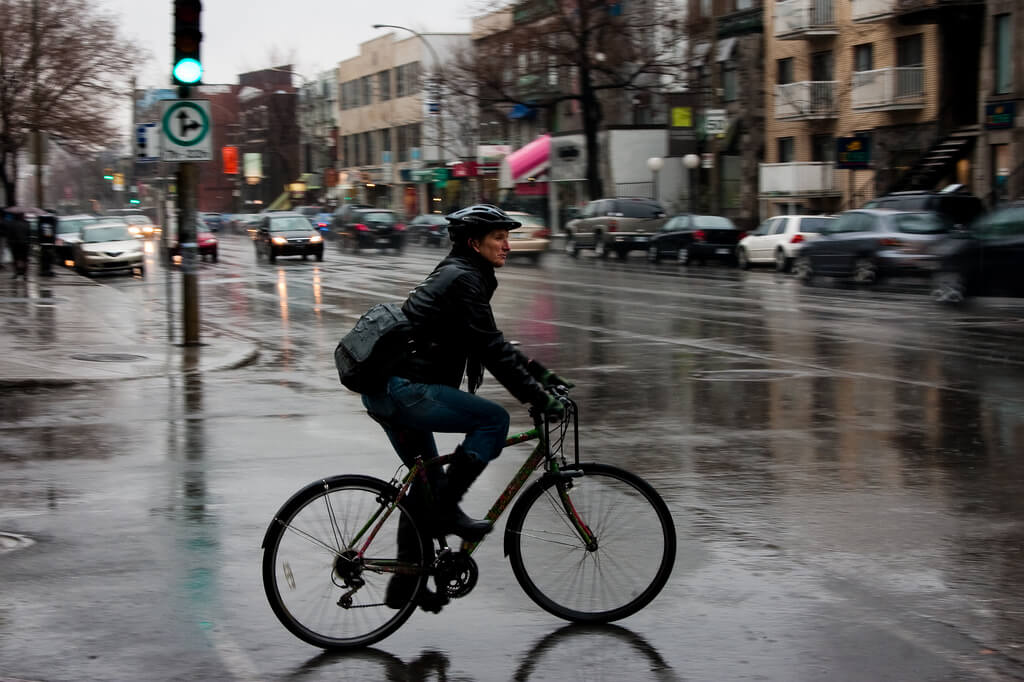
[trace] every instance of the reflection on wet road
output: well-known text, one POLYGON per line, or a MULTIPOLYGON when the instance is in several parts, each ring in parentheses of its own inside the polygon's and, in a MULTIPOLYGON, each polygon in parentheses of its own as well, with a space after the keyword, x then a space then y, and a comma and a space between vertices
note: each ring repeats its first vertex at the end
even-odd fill
MULTIPOLYGON (((476 553, 482 576, 474 592, 436 616, 421 613, 377 648, 349 655, 319 655, 283 630, 267 607, 260 581, 260 540, 271 515, 292 492, 319 476, 352 471, 388 478, 398 465, 382 434, 337 380, 331 357, 336 340, 373 301, 402 299, 440 257, 437 249, 409 248, 404 254, 341 254, 330 243, 324 263, 281 258, 275 266, 256 261, 245 237, 226 235, 219 263, 200 266, 204 334, 222 330, 261 344, 260 362, 231 372, 3 393, 0 405, 0 530, 31 537, 36 544, 0 554, 0 676, 55 680, 219 679, 232 680, 734 680, 1014 679, 1024 675, 1021 559, 1024 465, 1024 303, 995 299, 958 311, 934 306, 922 288, 807 287, 774 272, 595 261, 550 253, 538 268, 513 262, 501 271, 494 306, 500 327, 528 353, 578 383, 584 457, 629 468, 654 483, 673 510, 679 534, 679 560, 668 587, 647 609, 612 628, 566 628, 523 596, 493 538, 476 553)), ((514 474, 526 452, 516 447, 494 462, 468 497, 466 507, 478 512, 514 474)), ((146 280, 104 278, 101 282, 150 309, 163 307, 163 273, 154 266, 146 280)), ((509 408, 514 426, 527 424, 526 411, 489 378, 481 392, 509 408)))

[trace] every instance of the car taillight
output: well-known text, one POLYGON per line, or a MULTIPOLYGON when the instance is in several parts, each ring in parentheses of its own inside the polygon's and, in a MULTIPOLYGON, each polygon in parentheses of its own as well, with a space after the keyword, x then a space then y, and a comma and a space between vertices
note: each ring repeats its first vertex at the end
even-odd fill
POLYGON ((542 228, 533 232, 531 235, 534 238, 540 238, 545 239, 550 237, 551 233, 550 229, 546 228, 542 228))
POLYGON ((794 244, 800 243, 804 241, 804 235, 800 233, 795 233, 792 237, 790 241, 793 245, 794 244))
POLYGON ((323 222, 318 222, 317 225, 320 229, 321 228, 327 227, 327 223, 323 222))
POLYGON ((608 223, 608 230, 609 232, 613 232, 617 231, 617 221, 615 220, 609 220, 608 223))
POLYGON ((364 232, 369 231, 369 228, 364 224, 356 224, 354 228, 358 231, 364 232))
POLYGON ((881 238, 879 241, 880 245, 884 246, 895 247, 901 247, 905 245, 903 241, 893 238, 881 238))
POLYGON ((703 242, 706 238, 706 233, 702 230, 697 230, 694 234, 694 240, 703 242))
POLYGON ((743 231, 739 231, 737 242, 742 240, 747 236, 747 232, 743 231))
POLYGON ((397 223, 394 227, 395 231, 403 231, 407 228, 406 227, 405 225, 401 223, 397 223))

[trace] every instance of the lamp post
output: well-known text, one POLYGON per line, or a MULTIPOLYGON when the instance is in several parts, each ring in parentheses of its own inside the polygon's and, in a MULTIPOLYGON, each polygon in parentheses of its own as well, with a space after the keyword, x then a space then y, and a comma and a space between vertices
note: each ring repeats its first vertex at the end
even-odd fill
POLYGON ((647 160, 647 166, 652 173, 652 197, 656 202, 659 196, 658 189, 658 172, 662 169, 664 161, 661 157, 649 157, 647 160))
POLYGON ((700 156, 690 153, 683 156, 683 162, 685 166, 690 172, 690 209, 693 214, 697 214, 697 202, 696 198, 697 186, 696 178, 698 177, 694 172, 700 164, 700 156))
MULTIPOLYGON (((416 36, 426 47, 431 54, 435 72, 430 79, 428 87, 428 97, 432 98, 437 107, 437 121, 435 143, 439 153, 443 156, 443 138, 444 128, 443 107, 441 106, 437 78, 441 64, 439 57, 435 49, 422 33, 404 26, 388 24, 373 24, 373 29, 390 28, 406 31, 416 36)), ((421 203, 421 212, 427 212, 426 201, 426 192, 421 203)))

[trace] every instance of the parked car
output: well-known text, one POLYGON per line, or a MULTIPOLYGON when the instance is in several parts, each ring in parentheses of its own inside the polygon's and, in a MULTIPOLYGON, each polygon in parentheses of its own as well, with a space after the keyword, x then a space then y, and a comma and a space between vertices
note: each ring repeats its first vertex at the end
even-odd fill
POLYGON ((243 214, 236 216, 237 231, 247 234, 251 239, 255 239, 259 229, 259 226, 263 218, 263 214, 243 214))
POLYGON ((527 258, 534 264, 538 263, 541 257, 549 248, 551 232, 542 218, 528 213, 508 210, 507 214, 514 220, 521 223, 521 227, 509 232, 510 248, 509 258, 527 258))
MULTIPOLYGON (((218 262, 218 239, 200 213, 196 213, 196 233, 197 253, 201 260, 210 260, 214 263, 218 262)), ((181 252, 179 236, 176 221, 172 218, 169 222, 169 229, 167 239, 168 252, 175 263, 180 262, 181 252)))
POLYGON ((818 236, 819 231, 835 218, 828 216, 785 215, 773 217, 766 220, 754 231, 749 233, 741 239, 736 250, 737 264, 745 270, 752 264, 763 263, 774 263, 776 270, 780 272, 788 272, 797 255, 805 242, 818 236))
POLYGON ((333 219, 333 213, 324 210, 324 207, 316 205, 306 205, 298 208, 297 211, 307 217, 310 221, 314 228, 325 234, 329 233, 333 219))
POLYGON ((221 213, 215 212, 201 212, 197 215, 201 217, 211 231, 215 232, 219 231, 223 223, 223 217, 221 213))
POLYGON ((928 211, 899 211, 883 209, 859 209, 840 213, 838 218, 822 229, 818 238, 806 243, 794 263, 794 274, 808 284, 816 275, 849 278, 860 284, 871 284, 888 274, 931 274, 936 258, 930 249, 935 241, 942 238, 952 230, 951 222, 936 213, 928 211))
POLYGON ((621 197, 591 201, 584 208, 578 217, 567 224, 565 232, 567 253, 575 258, 583 248, 592 248, 599 258, 605 258, 614 251, 620 259, 625 259, 631 250, 648 250, 650 237, 660 229, 666 220, 665 210, 657 201, 647 198, 621 197))
POLYGON ((73 245, 72 259, 76 270, 82 274, 91 274, 97 272, 138 271, 140 275, 144 274, 144 266, 143 243, 132 234, 124 222, 117 220, 99 220, 83 226, 80 240, 73 245))
POLYGON ((323 237, 302 214, 293 212, 264 213, 255 238, 255 247, 257 258, 264 255, 270 263, 275 263, 278 256, 301 256, 304 261, 311 254, 319 261, 323 260, 324 250, 323 237))
POLYGON ((150 237, 159 232, 157 228, 149 218, 142 214, 127 214, 118 216, 118 219, 126 223, 134 236, 142 238, 150 237))
POLYGON ((671 217, 651 239, 648 248, 648 261, 655 263, 666 257, 678 259, 681 264, 688 265, 695 263, 705 264, 710 258, 731 263, 735 261, 737 244, 744 235, 730 219, 720 216, 685 214, 671 217))
POLYGON ((352 212, 350 220, 338 231, 339 245, 343 251, 357 252, 364 248, 389 248, 399 252, 404 248, 405 226, 397 212, 392 210, 367 208, 352 212))
POLYGON ((939 302, 954 304, 961 303, 969 296, 992 295, 1024 296, 1024 202, 1016 202, 999 208, 975 221, 968 229, 950 233, 948 237, 936 243, 932 251, 937 258, 936 271, 933 277, 933 294, 939 302))
POLYGON ((420 214, 407 224, 406 229, 407 239, 411 242, 441 247, 448 245, 450 241, 448 231, 448 222, 444 215, 438 214, 420 214))
POLYGON ((930 191, 922 190, 891 193, 867 202, 863 208, 877 208, 908 211, 932 211, 943 215, 956 227, 965 227, 985 213, 985 206, 979 198, 969 193, 956 190, 962 186, 954 185, 940 191, 930 191))
POLYGON ((73 256, 74 245, 81 240, 81 232, 87 225, 91 225, 100 219, 95 216, 80 214, 75 215, 57 216, 55 240, 55 247, 58 260, 62 262, 73 262, 73 256))
POLYGON ((374 207, 364 204, 352 203, 354 204, 344 204, 337 207, 333 213, 332 220, 332 225, 335 231, 341 230, 346 224, 350 223, 354 212, 374 207))

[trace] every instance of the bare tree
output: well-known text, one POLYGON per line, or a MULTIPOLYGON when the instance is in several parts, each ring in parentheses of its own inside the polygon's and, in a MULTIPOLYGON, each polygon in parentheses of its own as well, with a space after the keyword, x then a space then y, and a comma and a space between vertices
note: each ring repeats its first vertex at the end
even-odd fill
POLYGON ((601 93, 619 90, 659 92, 675 87, 684 72, 683 50, 678 49, 684 18, 680 3, 673 0, 641 0, 623 4, 606 0, 528 0, 508 5, 514 19, 507 29, 475 41, 473 48, 457 55, 442 73, 448 91, 475 96, 482 111, 500 105, 521 105, 546 110, 553 121, 557 105, 569 100, 579 101, 586 147, 586 173, 591 197, 602 195, 598 135, 603 119, 601 93))
POLYGON ((18 154, 29 148, 32 131, 45 132, 64 149, 77 153, 85 153, 108 145, 117 132, 117 122, 112 113, 118 97, 127 95, 131 76, 142 54, 141 50, 119 35, 117 19, 97 11, 88 0, 0 0, 0 161, 0 178, 9 201, 13 201, 16 194, 18 154))

